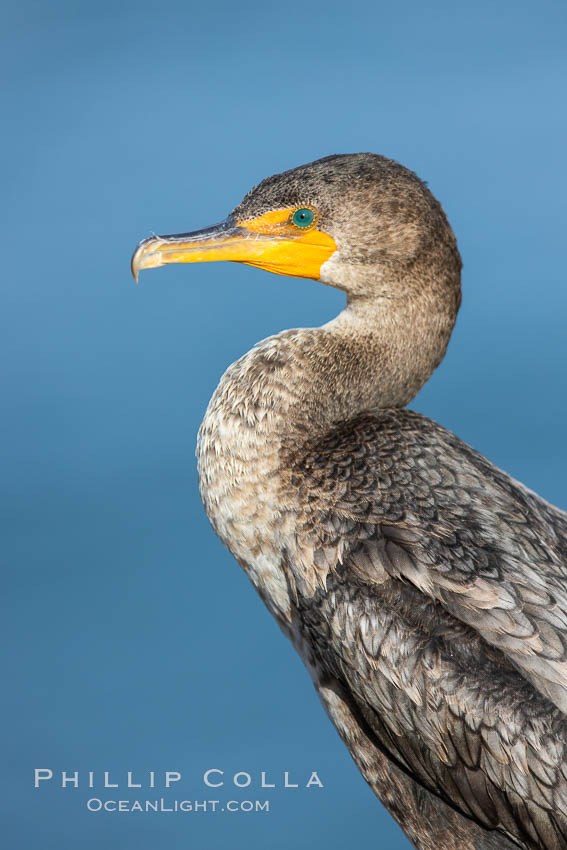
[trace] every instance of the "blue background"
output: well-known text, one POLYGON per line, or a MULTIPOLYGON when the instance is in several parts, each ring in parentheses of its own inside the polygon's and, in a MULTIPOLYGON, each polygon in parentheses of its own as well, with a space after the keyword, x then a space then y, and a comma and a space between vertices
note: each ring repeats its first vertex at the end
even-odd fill
MULTIPOLYGON (((257 340, 283 328, 324 323, 342 307, 342 295, 309 281, 278 277, 239 265, 174 266, 143 274, 137 289, 129 275, 129 256, 142 236, 195 229, 221 219, 260 178, 330 153, 369 150, 395 157, 428 181, 455 227, 464 261, 464 303, 446 361, 413 403, 551 501, 566 508, 565 377, 565 5, 561 2, 491 2, 209 3, 133 2, 4 2, 0 57, 3 87, 1 242, 2 290, 2 523, 4 665, 3 838, 9 848, 194 848, 198 850, 364 846, 396 849, 410 846, 363 782, 323 712, 301 663, 207 523, 198 495, 193 447, 200 418, 223 369, 257 340), (325 789, 271 792, 271 814, 89 814, 84 803, 93 791, 31 786, 33 767, 72 771, 181 770, 185 784, 171 796, 211 800, 199 777, 207 767, 291 775, 301 782, 318 769, 325 789)), ((228 789, 223 798, 265 799, 265 791, 228 789)), ((125 790, 95 796, 133 797, 125 790)))

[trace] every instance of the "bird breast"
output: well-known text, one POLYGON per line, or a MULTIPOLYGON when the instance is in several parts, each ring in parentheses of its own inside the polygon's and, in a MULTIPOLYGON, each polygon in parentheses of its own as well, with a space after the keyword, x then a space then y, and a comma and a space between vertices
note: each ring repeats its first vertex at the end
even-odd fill
POLYGON ((289 621, 291 606, 287 582, 282 566, 285 533, 290 515, 282 501, 282 480, 285 475, 281 460, 285 410, 289 405, 288 376, 280 374, 285 368, 281 342, 276 338, 266 340, 227 369, 211 399, 199 431, 197 450, 200 493, 208 516, 216 533, 237 559, 277 620, 289 621))

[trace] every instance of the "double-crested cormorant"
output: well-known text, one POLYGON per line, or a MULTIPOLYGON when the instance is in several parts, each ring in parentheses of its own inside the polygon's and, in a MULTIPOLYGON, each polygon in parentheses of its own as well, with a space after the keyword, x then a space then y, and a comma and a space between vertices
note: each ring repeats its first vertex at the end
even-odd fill
POLYGON ((233 553, 309 669, 322 703, 368 783, 419 850, 566 849, 567 843, 567 516, 509 477, 444 428, 405 407, 442 360, 460 304, 460 255, 444 210, 416 175, 395 162, 371 153, 329 157, 268 178, 249 192, 224 223, 198 232, 143 240, 133 258, 133 272, 173 262, 233 260, 288 275, 312 278, 347 292, 347 305, 340 315, 320 328, 289 330, 264 340, 227 369, 210 402, 199 433, 198 462, 202 499, 215 531, 233 553))

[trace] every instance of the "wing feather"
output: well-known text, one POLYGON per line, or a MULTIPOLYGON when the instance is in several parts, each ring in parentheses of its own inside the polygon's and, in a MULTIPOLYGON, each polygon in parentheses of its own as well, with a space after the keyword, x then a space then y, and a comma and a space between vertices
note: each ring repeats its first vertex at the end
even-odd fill
POLYGON ((421 784, 489 829, 499 829, 527 847, 561 850, 567 827, 567 516, 523 488, 443 428, 408 410, 367 414, 341 427, 295 458, 295 477, 305 508, 297 520, 295 542, 289 555, 297 588, 300 625, 325 672, 346 686, 382 748, 421 784))
POLYGON ((443 428, 409 411, 393 411, 379 415, 368 414, 342 427, 297 462, 304 491, 317 494, 303 520, 310 528, 298 527, 297 562, 316 569, 313 588, 348 554, 354 569, 370 583, 382 582, 386 575, 409 581, 462 622, 474 628, 486 641, 502 650, 535 686, 563 711, 567 713, 567 516, 535 496, 443 428))

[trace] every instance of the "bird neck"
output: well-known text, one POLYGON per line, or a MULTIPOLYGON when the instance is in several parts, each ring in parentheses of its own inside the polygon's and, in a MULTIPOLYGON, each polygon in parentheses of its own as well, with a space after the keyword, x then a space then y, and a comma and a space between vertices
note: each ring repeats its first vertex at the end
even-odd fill
MULTIPOLYGON (((289 381, 290 397, 283 393, 272 398, 282 404, 283 426, 288 429, 308 427, 311 434, 317 428, 327 429, 368 409, 402 407, 409 403, 443 359, 456 315, 449 316, 441 303, 437 310, 430 295, 426 298, 417 297, 400 299, 351 297, 343 311, 334 319, 320 328, 284 332, 269 343, 278 348, 279 369, 275 370, 279 382, 289 381)), ((261 383, 254 393, 263 394, 264 389, 261 383)), ((264 356, 261 344, 257 353, 260 360, 264 356)))
POLYGON ((424 296, 414 293, 410 297, 350 297, 344 310, 333 320, 319 328, 288 330, 261 342, 228 369, 223 376, 211 401, 203 424, 210 428, 213 422, 217 423, 215 444, 244 439, 239 423, 244 426, 250 442, 260 444, 288 438, 296 445, 303 437, 312 438, 337 424, 370 409, 403 407, 413 398, 443 358, 458 309, 457 299, 454 311, 447 311, 446 299, 435 300, 430 291, 424 296))

